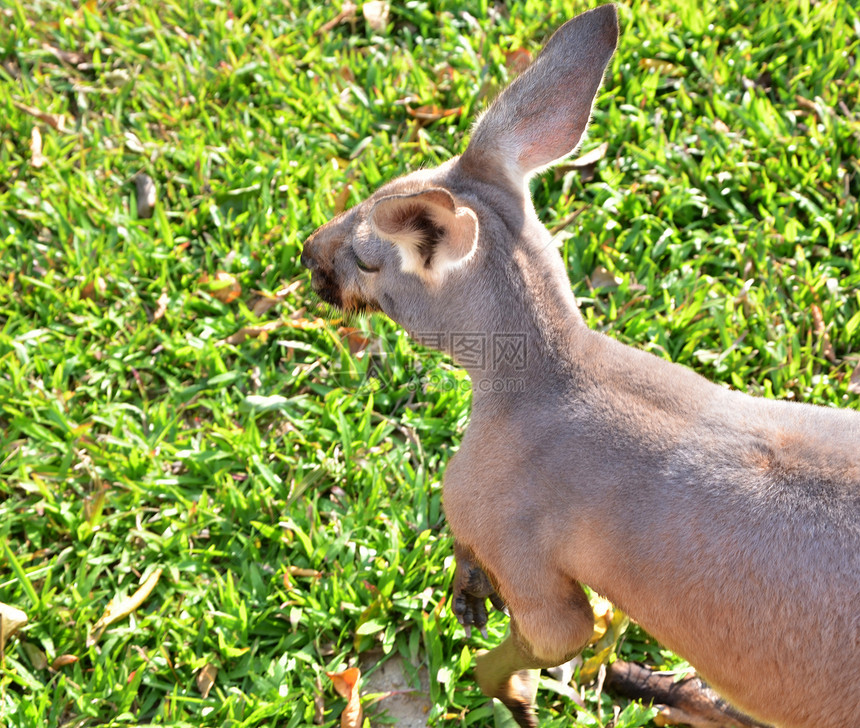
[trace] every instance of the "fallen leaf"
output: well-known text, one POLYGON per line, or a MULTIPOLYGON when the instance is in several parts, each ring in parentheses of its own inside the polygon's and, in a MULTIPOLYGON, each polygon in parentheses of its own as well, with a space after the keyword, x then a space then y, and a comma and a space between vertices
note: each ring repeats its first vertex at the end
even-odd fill
POLYGON ((346 340, 351 354, 354 355, 366 349, 371 340, 369 337, 364 336, 360 329, 350 327, 342 326, 338 328, 337 333, 341 338, 346 340))
POLYGON ((434 121, 451 116, 458 116, 462 114, 462 107, 458 107, 449 109, 443 109, 435 105, 426 105, 415 108, 406 108, 407 114, 419 120, 426 121, 434 121))
POLYGON ((365 20, 371 29, 377 32, 384 32, 388 24, 389 14, 389 3, 385 0, 370 0, 365 2, 362 8, 362 13, 365 20))
POLYGON ((612 603, 601 597, 595 597, 592 602, 591 605, 594 616, 594 628, 589 644, 595 643, 604 636, 611 623, 614 611, 612 603))
POLYGON ((337 16, 323 25, 317 32, 320 34, 329 32, 338 25, 344 22, 354 21, 357 11, 357 5, 349 0, 346 0, 342 6, 340 11, 337 16))
POLYGON ((323 694, 323 690, 322 681, 318 675, 315 680, 314 709, 314 716, 313 721, 315 725, 322 725, 325 721, 325 702, 323 694))
POLYGON ((134 180, 136 188, 137 208, 137 214, 139 219, 147 219, 152 217, 157 200, 157 193, 155 185, 151 177, 144 173, 140 173, 135 176, 134 180))
POLYGON ((100 638, 105 629, 111 624, 126 617, 140 607, 156 586, 162 573, 162 568, 156 568, 131 596, 117 601, 111 600, 102 616, 96 623, 86 643, 88 647, 96 643, 100 638))
POLYGON ((602 601, 596 601, 597 610, 602 611, 605 622, 605 629, 600 637, 594 642, 594 654, 586 660, 580 669, 579 680, 581 684, 591 682, 601 674, 601 668, 607 664, 614 654, 619 640, 626 630, 629 624, 629 619, 625 613, 609 605, 609 611, 603 611, 606 607, 602 601))
POLYGON ((275 320, 261 325, 244 327, 238 331, 225 338, 225 342, 231 344, 240 344, 247 338, 256 338, 260 337, 265 340, 268 336, 268 334, 284 326, 286 322, 279 320, 275 320))
POLYGON ((210 295, 223 303, 228 304, 236 300, 241 294, 241 286, 236 278, 231 274, 224 271, 218 271, 211 279, 206 273, 200 279, 200 285, 205 288, 210 295))
POLYGON ((335 198, 333 205, 333 212, 335 215, 339 214, 345 210, 353 189, 351 184, 346 184, 338 193, 335 198))
POLYGON ((31 163, 34 168, 41 168, 47 162, 47 158, 42 154, 42 137, 38 126, 33 126, 31 133, 30 147, 31 157, 31 163))
POLYGON ((523 73, 531 64, 532 60, 532 53, 524 47, 505 53, 505 63, 508 70, 516 75, 523 73))
POLYGON ((90 62, 89 58, 85 53, 70 51, 66 51, 53 46, 47 43, 43 43, 42 48, 56 56, 62 62, 77 67, 84 65, 90 62))
POLYGON ((64 654, 55 658, 51 664, 51 670, 57 670, 61 668, 75 663, 80 660, 77 656, 70 654, 64 654))
POLYGON ((292 565, 288 567, 288 571, 291 576, 320 578, 323 574, 319 571, 314 569, 298 567, 292 565))
POLYGON ((560 181, 568 174, 573 171, 578 172, 581 178, 585 183, 594 179, 597 162, 605 157, 608 149, 609 144, 605 142, 590 150, 579 157, 557 166, 554 173, 555 181, 560 181))
POLYGON ((455 71, 453 67, 448 64, 446 64, 436 68, 436 79, 438 83, 448 82, 454 80, 455 76, 455 71))
POLYGON ((211 663, 206 663, 198 672, 196 676, 196 685, 203 698, 207 698, 215 682, 218 672, 218 668, 211 663))
POLYGON ((814 101, 799 95, 795 95, 795 100, 798 105, 804 109, 816 115, 822 121, 827 115, 822 106, 814 101))
POLYGON ((272 308, 284 302, 287 296, 297 290, 302 284, 302 280, 297 280, 272 294, 260 293, 260 297, 249 306, 256 317, 261 317, 272 308))
POLYGON ((548 669, 548 673, 554 678, 541 678, 541 686, 551 690, 570 699, 582 708, 586 707, 582 698, 576 690, 571 684, 574 675, 583 663, 582 656, 578 655, 557 667, 548 669))
POLYGON ((568 163, 569 166, 574 167, 585 167, 594 165, 597 162, 605 157, 609 146, 608 142, 605 142, 592 149, 573 160, 568 163))
POLYGON ((1 654, 9 637, 10 637, 28 622, 28 617, 22 610, 7 604, 0 602, 0 652, 1 654))
POLYGON ((592 288, 611 288, 619 286, 623 281, 620 277, 616 276, 603 266, 597 266, 588 280, 589 283, 592 288))
POLYGON ((169 300, 166 288, 164 288, 161 293, 157 301, 157 307, 153 315, 153 321, 156 321, 164 317, 166 313, 169 300))
POLYGON ((848 391, 855 394, 860 394, 860 362, 858 362, 851 375, 848 386, 848 391))
POLYGON ((326 327, 326 320, 321 318, 309 319, 302 317, 294 319, 290 319, 286 323, 289 327, 307 331, 320 329, 326 327))
POLYGON ((813 321, 813 332, 820 342, 821 354, 833 364, 836 360, 835 352, 826 329, 821 308, 817 305, 812 303, 811 310, 813 321))
POLYGON ((584 701, 574 687, 550 678, 541 678, 540 683, 540 687, 556 693, 570 700, 580 707, 585 708, 587 707, 584 701))
POLYGON ((104 279, 97 274, 94 278, 87 282, 81 290, 80 295, 81 299, 86 299, 93 300, 102 298, 106 292, 107 288, 107 285, 104 279))
POLYGON ((330 678, 337 693, 347 699, 347 704, 342 713, 340 722, 341 728, 361 728, 363 717, 363 711, 360 701, 359 684, 361 674, 359 668, 353 667, 338 673, 329 672, 325 673, 330 678))
POLYGON ((47 124, 58 131, 64 134, 72 133, 72 130, 65 126, 65 115, 61 114, 52 114, 43 112, 38 109, 34 108, 13 100, 13 104, 20 110, 34 117, 47 124))

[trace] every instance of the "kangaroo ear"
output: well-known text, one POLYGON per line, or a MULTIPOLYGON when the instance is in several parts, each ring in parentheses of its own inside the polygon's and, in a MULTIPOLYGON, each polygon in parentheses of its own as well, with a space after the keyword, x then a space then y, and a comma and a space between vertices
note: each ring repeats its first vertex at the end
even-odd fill
POLYGON ((580 142, 589 121, 593 103, 618 40, 617 10, 613 4, 607 4, 573 18, 556 31, 533 64, 502 93, 478 122, 469 145, 461 160, 472 174, 485 177, 503 175, 519 186, 528 176, 573 152, 580 142))
POLYGON ((465 263, 476 251, 478 236, 478 220, 474 212, 467 207, 457 205, 452 195, 444 188, 430 188, 417 193, 387 196, 376 202, 370 213, 370 222, 375 232, 382 238, 396 245, 401 256, 403 270, 418 275, 428 282, 440 282, 445 273, 465 263))

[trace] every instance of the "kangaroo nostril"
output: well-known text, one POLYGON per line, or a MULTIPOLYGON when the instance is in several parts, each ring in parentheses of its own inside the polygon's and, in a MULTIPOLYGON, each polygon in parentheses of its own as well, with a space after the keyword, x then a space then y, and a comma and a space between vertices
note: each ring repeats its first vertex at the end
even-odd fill
POLYGON ((318 266, 316 259, 309 255, 306 250, 302 252, 300 258, 300 262, 302 266, 313 272, 318 266))

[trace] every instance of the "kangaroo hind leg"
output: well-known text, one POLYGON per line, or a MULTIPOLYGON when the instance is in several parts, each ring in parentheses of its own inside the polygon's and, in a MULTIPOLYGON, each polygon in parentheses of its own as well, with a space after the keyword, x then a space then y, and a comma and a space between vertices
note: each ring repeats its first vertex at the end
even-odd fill
POLYGON ((537 724, 532 705, 537 684, 537 677, 528 671, 552 667, 564 663, 580 652, 593 633, 593 613, 587 598, 580 585, 560 575, 552 588, 543 588, 539 595, 530 595, 526 598, 518 598, 513 595, 503 594, 511 613, 511 632, 500 645, 477 657, 476 678, 483 692, 489 696, 497 698, 510 709, 519 726, 523 728, 536 728, 537 724))

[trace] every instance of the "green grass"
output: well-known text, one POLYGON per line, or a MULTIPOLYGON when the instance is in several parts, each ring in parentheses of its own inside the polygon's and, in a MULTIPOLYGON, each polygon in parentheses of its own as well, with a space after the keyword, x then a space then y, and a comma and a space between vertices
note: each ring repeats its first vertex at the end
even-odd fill
MULTIPOLYGON (((488 639, 466 642, 446 606, 453 564, 441 507, 441 474, 468 420, 469 394, 462 375, 439 355, 421 350, 382 317, 357 323, 387 357, 353 357, 336 322, 323 326, 298 260, 303 239, 341 207, 356 203, 386 179, 462 151, 476 113, 506 80, 505 51, 539 48, 552 30, 586 4, 516 0, 500 9, 480 0, 396 4, 384 32, 370 31, 361 16, 320 33, 340 8, 326 4, 156 0, 150 4, 8 0, 0 12, 0 601, 25 610, 30 623, 6 645, 0 668, 0 721, 9 727, 119 725, 272 726, 337 725, 342 705, 323 673, 395 653, 430 672, 431 725, 492 725, 494 712, 471 681, 472 651, 499 642, 507 620, 495 614, 488 639), (110 600, 130 596, 157 567, 164 572, 139 609, 87 642, 110 600), (137 219, 134 177, 151 175, 160 195, 153 219, 137 219), (227 304, 203 278, 223 271, 235 277, 243 292, 227 304), (428 106, 462 111, 435 122, 418 122, 408 110, 428 106), (253 302, 295 282, 280 304, 257 316, 253 302), (207 698, 194 679, 207 663, 219 671, 207 698), (232 344, 241 328, 265 324, 269 333, 232 344), (45 162, 37 167, 31 149, 34 127, 40 131, 45 162), (435 384, 415 386, 430 371, 435 384)), ((860 407, 848 381, 860 360, 860 16, 852 3, 781 0, 764 4, 633 0, 621 7, 623 37, 598 104, 586 151, 608 141, 608 150, 588 181, 570 167, 545 175, 533 186, 539 213, 551 229, 585 208, 559 237, 588 324, 742 390, 830 405, 860 407), (617 287, 590 286, 601 266, 621 282, 617 287)), ((679 661, 632 628, 619 653, 670 667, 679 661)), ((552 693, 540 692, 541 725, 570 726, 576 708, 552 693)), ((590 687, 580 725, 612 724, 612 700, 590 687)), ((619 728, 648 724, 650 711, 633 706, 618 719, 619 728)), ((367 709, 378 725, 385 701, 367 709)))

